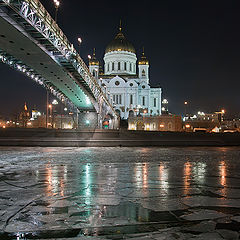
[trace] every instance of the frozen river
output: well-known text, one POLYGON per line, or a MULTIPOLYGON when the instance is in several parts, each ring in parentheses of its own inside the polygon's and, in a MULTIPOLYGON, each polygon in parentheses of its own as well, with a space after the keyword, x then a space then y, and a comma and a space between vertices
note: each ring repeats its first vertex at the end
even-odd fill
POLYGON ((240 147, 225 147, 158 148, 30 148, 0 147, 0 239, 53 239, 154 239, 238 239, 240 227, 240 147))

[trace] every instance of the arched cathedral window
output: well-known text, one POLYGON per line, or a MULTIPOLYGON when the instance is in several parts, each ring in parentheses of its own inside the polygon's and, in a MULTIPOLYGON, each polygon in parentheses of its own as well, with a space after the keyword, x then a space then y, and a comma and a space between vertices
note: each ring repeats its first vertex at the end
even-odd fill
POLYGON ((127 68, 127 64, 128 63, 124 62, 124 69, 126 72, 127 68))
POLYGON ((122 69, 120 68, 121 66, 120 67, 120 62, 118 62, 118 70, 122 69))
POLYGON ((112 71, 114 71, 114 62, 112 62, 112 71))
POLYGON ((146 75, 144 68, 142 71, 142 76, 145 77, 146 75))

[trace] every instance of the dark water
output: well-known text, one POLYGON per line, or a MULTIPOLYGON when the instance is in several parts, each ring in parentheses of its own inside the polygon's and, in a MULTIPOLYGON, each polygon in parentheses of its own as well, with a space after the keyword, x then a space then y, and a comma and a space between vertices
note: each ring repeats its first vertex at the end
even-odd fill
POLYGON ((240 215, 240 148, 235 147, 227 148, 206 148, 202 147, 190 148, 23 148, 1 147, 0 152, 0 235, 1 239, 45 239, 53 237, 58 238, 64 238, 90 236, 98 236, 98 238, 120 239, 127 238, 128 234, 157 231, 162 228, 177 227, 181 229, 200 221, 211 220, 215 221, 215 230, 222 227, 237 231, 238 222, 230 219, 240 215), (224 219, 223 223, 219 222, 219 218, 224 219), (228 218, 231 224, 226 225, 228 218))

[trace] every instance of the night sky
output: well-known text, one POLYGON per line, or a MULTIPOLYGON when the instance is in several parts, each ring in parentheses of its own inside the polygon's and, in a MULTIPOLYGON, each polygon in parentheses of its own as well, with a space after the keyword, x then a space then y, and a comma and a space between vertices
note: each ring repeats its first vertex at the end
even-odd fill
MULTIPOLYGON (((135 46, 139 58, 143 45, 146 55, 150 62, 150 82, 152 86, 161 85, 163 93, 163 97, 168 99, 170 112, 180 114, 184 112, 184 100, 189 102, 188 111, 194 113, 198 111, 211 112, 226 109, 227 113, 238 114, 240 101, 240 33, 239 29, 240 23, 240 6, 239 1, 229 0, 223 1, 209 0, 173 1, 169 0, 153 1, 96 1, 60 0, 61 4, 58 16, 58 23, 70 41, 78 50, 77 38, 81 37, 83 41, 80 50, 81 57, 87 62, 87 55, 92 54, 92 50, 95 46, 97 58, 103 63, 103 57, 105 48, 118 32, 119 19, 122 19, 123 32, 126 37, 135 46)), ((17 111, 27 102, 30 107, 34 106, 43 111, 46 98, 46 91, 31 80, 1 63, 0 70, 1 87, 0 92, 0 115, 10 115, 17 111)), ((40 0, 44 5, 51 15, 54 16, 54 6, 51 0, 40 0)))

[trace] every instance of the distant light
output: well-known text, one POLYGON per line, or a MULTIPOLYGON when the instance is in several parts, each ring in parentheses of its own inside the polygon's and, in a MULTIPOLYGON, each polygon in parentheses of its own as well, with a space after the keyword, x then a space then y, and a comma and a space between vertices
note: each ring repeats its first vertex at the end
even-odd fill
POLYGON ((50 103, 48 107, 51 108, 52 108, 52 105, 50 103))
POLYGON ((188 124, 184 126, 187 128, 189 128, 192 127, 188 124))
POLYGON ((86 120, 86 121, 87 126, 90 122, 89 120, 86 120))
POLYGON ((78 38, 79 45, 80 44, 82 43, 82 39, 80 38, 78 38))
POLYGON ((167 99, 163 99, 162 103, 164 104, 168 104, 168 100, 167 99))
POLYGON ((204 116, 206 114, 203 112, 198 111, 198 115, 204 116))
POLYGON ((53 105, 57 105, 58 103, 58 102, 55 98, 52 102, 53 105))
POLYGON ((223 115, 225 112, 225 110, 223 109, 221 111, 223 115))
POLYGON ((187 105, 188 103, 189 102, 185 101, 184 104, 187 105))
POLYGON ((67 111, 67 108, 65 106, 64 111, 67 111))
POLYGON ((4 124, 2 128, 4 128, 5 130, 6 126, 4 124))
POLYGON ((162 107, 162 111, 165 111, 165 107, 162 107))
POLYGON ((91 104, 91 102, 89 98, 90 97, 86 97, 86 104, 89 104, 87 105, 91 104))
POLYGON ((163 128, 164 126, 164 124, 160 124, 160 127, 163 128))
POLYGON ((59 7, 60 3, 60 1, 56 0, 54 0, 54 3, 56 7, 59 7))
POLYGON ((90 60, 91 59, 91 55, 88 55, 88 59, 90 60))

